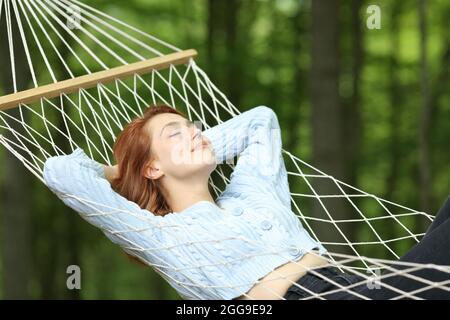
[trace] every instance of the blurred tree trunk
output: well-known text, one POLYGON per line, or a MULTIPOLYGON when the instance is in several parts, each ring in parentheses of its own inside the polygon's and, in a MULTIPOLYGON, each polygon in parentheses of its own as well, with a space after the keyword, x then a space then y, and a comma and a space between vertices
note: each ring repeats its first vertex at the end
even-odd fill
MULTIPOLYGON (((278 48, 283 46, 282 37, 279 36, 283 31, 283 20, 285 19, 276 7, 275 1, 271 1, 267 3, 270 14, 270 20, 267 22, 270 30, 267 34, 265 44, 265 54, 261 61, 261 67, 266 68, 269 72, 270 76, 268 81, 262 83, 262 88, 264 92, 263 97, 264 104, 274 109, 278 117, 280 122, 284 123, 285 114, 290 111, 287 105, 283 106, 283 99, 285 96, 283 83, 283 79, 280 72, 284 61, 280 61, 280 56, 274 52, 274 48, 278 48)), ((283 125, 280 123, 283 132, 283 125)))
MULTIPOLYGON (((3 238, 1 242, 3 246, 2 255, 3 298, 8 299, 30 299, 31 264, 30 229, 30 215, 32 211, 32 191, 31 187, 32 176, 19 160, 6 150, 3 164, 4 170, 1 204, 2 218, 2 232, 3 238)), ((15 18, 11 12, 12 37, 13 41, 17 92, 27 88, 31 78, 27 69, 28 65, 15 18)), ((4 30, 0 35, 0 80, 4 93, 13 93, 14 89, 8 41, 8 35, 4 17, 0 24, 0 30, 4 30)), ((15 108, 7 112, 15 118, 19 118, 19 109, 15 108)), ((11 120, 11 127, 20 131, 19 126, 11 120)), ((5 133, 10 137, 9 133, 5 133)))
MULTIPOLYGON (((342 111, 340 103, 339 88, 339 20, 340 2, 332 0, 318 0, 312 2, 312 54, 311 77, 312 121, 312 140, 313 164, 320 170, 332 175, 337 179, 344 180, 345 168, 343 160, 342 122, 342 111)), ((340 233, 331 223, 320 223, 313 228, 320 241, 346 242, 342 235, 350 234, 350 226, 346 224, 339 224, 340 233)), ((342 198, 320 198, 333 220, 345 219, 351 212, 342 198)), ((313 186, 319 195, 329 195, 342 194, 331 179, 314 179, 313 186)), ((313 213, 316 218, 331 219, 318 200, 313 203, 313 213)), ((348 249, 340 247, 329 249, 340 251, 348 249)))
MULTIPOLYGON (((442 141, 440 138, 435 139, 433 138, 442 135, 442 126, 439 124, 444 122, 449 118, 441 113, 446 109, 445 99, 442 99, 448 92, 450 76, 450 68, 446 67, 450 64, 450 34, 446 31, 450 29, 450 6, 446 6, 444 10, 441 11, 440 20, 439 18, 442 37, 442 47, 441 54, 438 65, 440 66, 437 75, 434 77, 430 91, 430 125, 429 140, 431 145, 430 148, 430 155, 435 155, 437 159, 442 155, 443 163, 450 163, 450 158, 448 152, 448 144, 446 140, 442 141)), ((429 214, 435 214, 441 206, 444 199, 433 197, 434 193, 433 193, 432 197, 433 201, 429 214)), ((444 190, 450 190, 450 180, 447 181, 447 186, 444 190)), ((434 168, 435 164, 430 160, 430 166, 434 168)), ((422 228, 420 232, 426 230, 423 226, 419 226, 422 228)), ((429 220, 426 224, 430 224, 429 220)))
MULTIPOLYGON (((439 117, 438 108, 438 103, 440 98, 448 92, 448 83, 450 79, 450 68, 446 67, 450 64, 450 34, 446 31, 450 29, 450 6, 447 6, 446 10, 442 10, 441 22, 442 20, 442 30, 441 32, 443 36, 442 43, 442 53, 440 59, 439 66, 440 64, 439 72, 435 79, 434 79, 432 88, 433 88, 430 102, 431 114, 432 119, 431 123, 436 123, 439 117)), ((432 130, 440 129, 432 125, 432 130)), ((439 201, 438 202, 439 207, 441 205, 439 201)), ((434 208, 437 210, 439 208, 434 208)))
MULTIPOLYGON (((302 112, 301 107, 301 103, 305 98, 306 94, 304 85, 307 81, 306 76, 307 72, 300 62, 300 58, 305 49, 304 42, 304 36, 306 32, 306 25, 304 21, 307 18, 305 14, 302 14, 302 10, 299 8, 296 14, 290 20, 293 32, 293 37, 292 42, 293 46, 292 53, 292 60, 293 76, 291 82, 292 90, 291 94, 292 102, 292 108, 287 108, 285 119, 287 126, 287 130, 288 134, 284 149, 295 154, 296 148, 304 145, 300 139, 299 126, 302 120, 301 117, 302 112)), ((290 160, 287 164, 291 164, 290 160)), ((302 156, 301 151, 299 156, 302 156)))
MULTIPOLYGON (((389 79, 389 105, 390 109, 389 124, 389 155, 388 153, 389 168, 386 180, 386 187, 383 198, 394 202, 399 195, 395 193, 398 192, 399 176, 402 159, 402 148, 403 148, 400 129, 400 124, 404 110, 403 106, 404 102, 402 84, 399 77, 400 71, 400 64, 398 56, 400 45, 400 27, 399 22, 403 6, 403 2, 395 2, 392 7, 391 18, 390 42, 391 52, 388 65, 389 79)), ((385 230, 385 239, 393 239, 398 238, 398 234, 397 225, 390 224, 385 230)), ((394 242, 390 247, 396 252, 402 249, 402 243, 398 242, 394 242)))
POLYGON ((241 54, 244 50, 243 45, 240 46, 239 38, 237 34, 238 22, 238 18, 241 2, 240 0, 231 0, 227 1, 215 0, 208 0, 208 35, 207 40, 208 62, 208 69, 211 79, 215 82, 224 83, 227 95, 230 101, 239 108, 242 91, 241 77, 237 76, 242 72, 241 68, 241 64, 243 60, 241 54))
MULTIPOLYGON (((340 63, 346 65, 345 72, 351 81, 350 90, 342 98, 342 126, 343 130, 342 151, 346 180, 345 182, 354 186, 358 186, 358 176, 361 163, 361 138, 363 134, 363 121, 361 115, 361 75, 364 62, 364 35, 363 30, 364 22, 361 18, 361 11, 365 1, 357 0, 351 0, 342 2, 343 10, 348 13, 341 16, 341 24, 346 31, 342 38, 345 45, 343 49, 347 58, 340 63)), ((347 236, 354 241, 364 241, 364 239, 356 239, 358 228, 348 228, 347 236)), ((355 197, 350 200, 357 207, 362 209, 363 198, 355 197)), ((357 213, 356 209, 352 208, 350 202, 346 203, 350 218, 354 218, 357 213)))
MULTIPOLYGON (((389 134, 389 160, 390 168, 387 175, 386 188, 384 198, 388 200, 394 200, 394 193, 397 189, 400 160, 401 154, 399 125, 402 112, 402 97, 400 81, 398 77, 399 71, 398 53, 399 49, 399 16, 401 11, 402 5, 400 2, 396 2, 393 6, 391 16, 390 44, 391 48, 391 55, 389 59, 389 73, 390 77, 389 82, 389 99, 390 103, 389 134)), ((393 236, 395 234, 395 230, 391 230, 393 236)))
POLYGON ((421 107, 419 123, 419 163, 420 179, 419 186, 420 196, 420 204, 421 210, 431 214, 432 190, 430 164, 430 152, 429 139, 431 112, 430 97, 429 78, 427 41, 428 37, 427 32, 427 0, 419 0, 418 12, 419 18, 420 40, 420 76, 421 98, 421 107))
MULTIPOLYGON (((206 42, 208 61, 208 75, 211 79, 225 94, 230 102, 243 112, 240 106, 245 84, 244 80, 245 76, 242 65, 246 63, 246 49, 245 39, 247 35, 237 33, 238 28, 245 28, 246 20, 238 20, 239 13, 242 7, 252 7, 256 1, 252 0, 245 1, 239 0, 222 1, 220 0, 207 0, 208 9, 207 26, 207 37, 206 42)), ((213 101, 209 95, 204 95, 203 100, 208 106, 213 107, 213 101)), ((221 166, 220 170, 226 175, 230 175, 232 170, 230 166, 221 166)), ((215 185, 225 187, 219 176, 215 176, 212 180, 215 185)), ((225 116, 230 116, 225 110, 221 110, 225 116)))
POLYGON ((360 12, 362 7, 363 1, 359 0, 351 0, 348 4, 350 7, 351 16, 350 23, 350 30, 353 32, 350 37, 351 45, 350 51, 351 63, 351 75, 352 87, 350 99, 345 105, 343 116, 344 132, 343 134, 345 143, 343 145, 344 150, 343 154, 345 159, 347 182, 352 185, 358 186, 357 178, 359 166, 361 137, 362 135, 361 100, 360 84, 361 82, 361 72, 363 65, 364 54, 363 43, 363 29, 362 31, 363 22, 361 19, 360 12))
MULTIPOLYGON (((439 72, 433 82, 433 87, 430 105, 432 113, 431 116, 433 125, 430 129, 435 133, 439 132, 441 128, 435 124, 439 123, 438 119, 443 119, 447 120, 447 118, 442 116, 441 112, 445 110, 445 100, 440 99, 448 93, 450 77, 450 68, 447 67, 450 63, 450 34, 446 31, 450 29, 450 6, 447 6, 445 10, 442 11, 441 15, 442 27, 441 25, 442 43, 442 52, 439 64, 440 65, 439 72)), ((448 151, 444 143, 444 147, 441 152, 446 156, 445 158, 447 163, 450 162, 448 151)), ((436 206, 430 213, 436 212, 441 207, 441 201, 436 201, 436 206)), ((447 191, 450 187, 450 180, 446 187, 447 191)))
POLYGON ((216 78, 216 68, 218 67, 215 62, 216 62, 216 46, 217 38, 219 34, 220 22, 221 5, 220 1, 214 0, 207 0, 208 9, 207 24, 208 33, 207 34, 207 44, 208 70, 211 78, 214 82, 216 78))
POLYGON ((242 77, 236 76, 242 71, 241 67, 241 57, 239 53, 242 48, 239 47, 237 34, 238 18, 238 14, 240 6, 240 0, 229 0, 225 3, 229 4, 225 8, 224 16, 225 20, 224 28, 225 34, 225 48, 227 55, 227 63, 223 66, 226 66, 226 83, 228 96, 231 102, 237 106, 240 106, 241 96, 242 93, 241 88, 242 88, 241 81, 242 77))
POLYGON ((180 18, 178 19, 179 25, 180 30, 183 30, 184 34, 182 39, 183 47, 187 48, 191 48, 195 42, 192 32, 195 19, 195 14, 196 10, 192 8, 194 4, 189 1, 182 1, 176 8, 181 11, 179 14, 180 18))

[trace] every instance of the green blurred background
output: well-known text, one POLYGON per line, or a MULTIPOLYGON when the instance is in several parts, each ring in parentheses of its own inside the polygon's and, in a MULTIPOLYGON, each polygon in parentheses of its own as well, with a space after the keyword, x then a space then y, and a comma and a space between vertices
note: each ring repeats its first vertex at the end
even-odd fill
MULTIPOLYGON (((199 52, 197 62, 208 74, 212 80, 242 112, 258 104, 270 106, 277 114, 282 130, 284 148, 317 168, 367 192, 427 213, 435 214, 449 194, 450 180, 449 132, 450 128, 450 2, 442 0, 369 1, 347 0, 189 0, 107 0, 88 1, 84 2, 183 49, 194 48, 199 52), (381 29, 369 29, 366 24, 369 14, 365 11, 369 5, 378 5, 381 10, 381 29)), ((131 263, 119 248, 113 244, 99 231, 78 217, 16 161, 6 161, 4 147, 0 153, 1 190, 0 298, 53 299, 179 299, 178 294, 152 270, 131 263), (82 290, 67 290, 67 265, 80 265, 82 272, 82 290), (4 215, 5 210, 21 212, 16 215, 4 215)), ((7 76, 3 73, 0 86, 5 85, 7 76)))

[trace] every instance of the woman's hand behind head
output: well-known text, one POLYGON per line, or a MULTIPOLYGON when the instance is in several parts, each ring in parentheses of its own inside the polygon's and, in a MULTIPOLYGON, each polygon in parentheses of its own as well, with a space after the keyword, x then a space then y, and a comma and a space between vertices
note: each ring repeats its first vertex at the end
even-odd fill
POLYGON ((119 175, 119 172, 118 165, 110 166, 105 165, 104 167, 104 171, 105 177, 111 184, 112 180, 117 179, 119 175))

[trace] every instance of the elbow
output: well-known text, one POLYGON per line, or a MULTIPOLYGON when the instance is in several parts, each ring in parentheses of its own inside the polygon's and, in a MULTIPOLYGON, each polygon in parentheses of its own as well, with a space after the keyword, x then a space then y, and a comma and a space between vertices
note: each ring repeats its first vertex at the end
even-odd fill
POLYGON ((259 114, 263 114, 270 117, 273 116, 277 117, 273 109, 269 107, 264 105, 261 105, 254 108, 254 110, 259 114))
POLYGON ((55 192, 66 192, 64 187, 63 180, 69 173, 67 169, 67 161, 69 160, 64 157, 66 156, 57 156, 48 158, 44 164, 43 173, 43 178, 48 188, 55 192))
POLYGON ((57 188, 55 177, 53 174, 55 165, 54 161, 55 157, 51 157, 46 160, 44 164, 43 173, 43 178, 47 186, 48 187, 53 190, 56 190, 57 188))
POLYGON ((255 113, 256 117, 254 118, 260 119, 260 122, 266 127, 276 129, 280 129, 278 118, 274 110, 268 106, 262 105, 258 106, 253 109, 255 113))

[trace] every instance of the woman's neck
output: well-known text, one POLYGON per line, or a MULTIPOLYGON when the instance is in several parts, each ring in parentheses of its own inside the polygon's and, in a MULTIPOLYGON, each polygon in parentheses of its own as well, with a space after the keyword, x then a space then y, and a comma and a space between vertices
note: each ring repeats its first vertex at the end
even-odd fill
POLYGON ((208 185, 208 181, 203 181, 201 182, 177 182, 171 183, 165 196, 167 202, 171 209, 176 212, 180 212, 200 201, 207 201, 215 203, 214 199, 211 195, 208 185))

